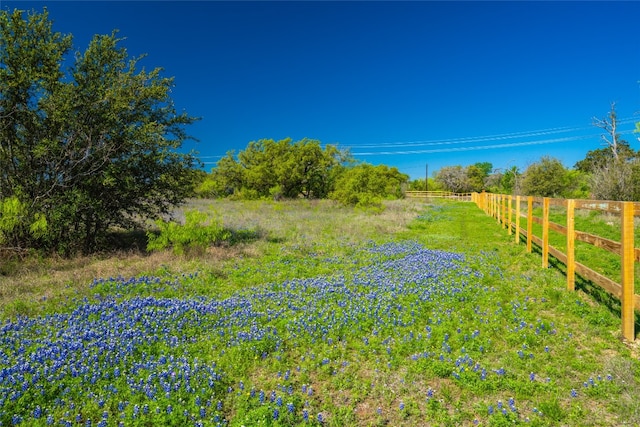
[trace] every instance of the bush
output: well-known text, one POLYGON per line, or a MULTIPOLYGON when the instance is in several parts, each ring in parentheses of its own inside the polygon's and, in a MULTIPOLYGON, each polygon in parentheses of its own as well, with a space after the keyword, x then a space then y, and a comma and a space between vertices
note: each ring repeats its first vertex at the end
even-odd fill
POLYGON ((196 210, 185 211, 185 223, 181 224, 175 221, 169 221, 159 220, 155 222, 160 232, 149 231, 147 234, 148 239, 147 250, 149 251, 162 250, 171 247, 175 254, 183 254, 187 251, 204 251, 208 246, 218 244, 231 238, 231 232, 223 227, 221 220, 196 210))
POLYGON ((402 187, 408 180, 408 176, 402 174, 395 168, 389 168, 383 165, 375 166, 367 164, 362 164, 345 170, 336 183, 336 190, 329 196, 334 200, 346 205, 351 205, 363 207, 381 206, 381 199, 394 199, 403 198, 402 187))

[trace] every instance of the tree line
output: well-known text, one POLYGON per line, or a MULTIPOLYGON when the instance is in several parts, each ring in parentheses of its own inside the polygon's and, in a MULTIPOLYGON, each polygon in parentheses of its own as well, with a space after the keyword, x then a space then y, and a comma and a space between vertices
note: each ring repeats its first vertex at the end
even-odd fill
POLYGON ((233 150, 218 161, 211 173, 202 175, 202 181, 195 191, 200 197, 228 197, 238 199, 283 199, 300 198, 313 199, 328 198, 346 204, 362 207, 380 207, 383 199, 403 197, 403 189, 410 178, 394 167, 356 162, 347 150, 342 150, 334 145, 327 145, 323 147, 320 141, 306 138, 297 141, 287 138, 282 140, 264 139, 250 142, 245 149, 236 154, 233 150))

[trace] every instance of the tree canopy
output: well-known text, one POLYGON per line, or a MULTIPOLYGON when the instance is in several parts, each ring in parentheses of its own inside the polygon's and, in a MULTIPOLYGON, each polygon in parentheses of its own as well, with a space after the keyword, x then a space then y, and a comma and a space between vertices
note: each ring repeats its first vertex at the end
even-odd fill
POLYGON ((216 197, 232 196, 244 198, 294 198, 298 197, 311 198, 325 198, 333 190, 336 177, 341 167, 351 159, 348 153, 340 150, 334 145, 328 145, 323 148, 319 141, 305 138, 294 142, 289 138, 281 140, 265 139, 250 142, 245 149, 237 154, 230 152, 218 162, 210 174, 200 186, 198 191, 201 195, 216 197))
POLYGON ((183 200, 192 190, 196 157, 177 151, 188 137, 183 127, 197 120, 184 113, 177 115, 170 94, 174 79, 162 77, 160 67, 151 71, 139 70, 139 58, 130 58, 114 32, 109 35, 95 35, 84 53, 76 52, 71 68, 65 69, 64 64, 72 48, 72 36, 54 32, 46 8, 43 13, 0 12, 0 177, 0 245, 18 248, 34 247, 70 253, 77 250, 90 251, 95 249, 111 227, 130 227, 138 220, 158 217, 183 200))
POLYGON ((379 204, 382 199, 394 199, 403 197, 402 186, 406 184, 409 178, 407 175, 400 173, 397 168, 384 165, 379 165, 375 166, 365 163, 346 169, 340 176, 337 181, 335 190, 330 197, 343 203, 359 206, 367 206, 379 204))

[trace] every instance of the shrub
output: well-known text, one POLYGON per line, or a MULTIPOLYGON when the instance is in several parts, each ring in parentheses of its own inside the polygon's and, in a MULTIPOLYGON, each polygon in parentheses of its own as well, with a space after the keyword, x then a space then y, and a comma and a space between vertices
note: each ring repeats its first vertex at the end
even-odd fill
POLYGON ((231 232, 223 227, 221 220, 198 210, 190 210, 185 212, 185 220, 184 225, 172 220, 171 221, 157 220, 156 222, 159 232, 148 231, 147 235, 148 239, 147 250, 150 251, 161 250, 171 247, 175 254, 184 254, 186 250, 204 251, 209 246, 213 244, 218 244, 231 238, 231 232))

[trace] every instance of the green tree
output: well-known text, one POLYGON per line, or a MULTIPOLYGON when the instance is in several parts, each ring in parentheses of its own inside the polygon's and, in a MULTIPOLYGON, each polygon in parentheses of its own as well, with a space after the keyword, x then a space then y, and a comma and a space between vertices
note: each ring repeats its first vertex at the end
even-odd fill
MULTIPOLYGON (((407 189, 411 191, 426 191, 427 187, 424 179, 419 178, 414 180, 410 181, 407 189)), ((428 178, 428 191, 438 191, 442 190, 441 186, 432 178, 428 178)))
POLYGON ((480 169, 485 177, 489 176, 492 172, 493 171, 493 167, 492 163, 488 162, 479 162, 474 164, 474 166, 480 169))
POLYGON ((475 164, 467 167, 465 170, 467 177, 468 188, 464 191, 481 192, 485 187, 485 183, 488 173, 482 167, 477 164, 475 164))
POLYGON ((327 145, 324 149, 319 141, 305 138, 295 142, 288 138, 282 140, 264 139, 250 142, 246 148, 239 152, 236 159, 232 151, 219 161, 211 174, 213 179, 217 184, 208 184, 217 196, 233 195, 244 198, 294 198, 298 197, 311 198, 324 198, 333 190, 336 178, 343 165, 349 162, 351 158, 348 152, 339 150, 335 145, 327 145))
POLYGON ((505 170, 503 174, 501 174, 500 185, 501 189, 500 191, 506 194, 519 194, 520 188, 519 190, 520 178, 521 174, 517 166, 512 166, 505 170))
POLYGON ((195 175, 196 157, 176 151, 187 138, 184 127, 196 120, 185 113, 177 114, 169 95, 174 79, 161 77, 161 69, 137 71, 139 59, 130 59, 115 33, 95 36, 83 54, 77 54, 70 70, 63 69, 64 59, 71 47, 71 37, 54 33, 46 10, 42 13, 31 12, 25 20, 22 11, 0 12, 0 115, 4 118, 0 133, 0 199, 17 198, 25 208, 24 220, 9 233, 5 233, 5 241, 24 247, 37 247, 71 253, 80 250, 88 252, 98 248, 113 226, 131 228, 137 219, 159 218, 191 193, 195 175), (46 221, 46 233, 24 232, 41 218, 46 221))
MULTIPOLYGON (((610 147, 588 151, 584 159, 576 162, 574 168, 582 172, 588 173, 592 173, 600 168, 605 167, 615 161, 616 159, 610 147)), ((627 141, 620 140, 617 145, 618 156, 622 161, 627 162, 634 160, 639 155, 636 151, 632 149, 627 141)))
POLYGON ((522 192, 527 195, 547 197, 560 197, 565 193, 570 190, 570 183, 567 182, 567 170, 558 159, 548 156, 544 156, 541 160, 530 165, 525 171, 522 178, 522 192))
POLYGON ((375 205, 380 203, 382 199, 395 199, 403 197, 402 187, 408 182, 408 176, 399 172, 397 168, 384 165, 375 166, 365 163, 348 168, 341 174, 336 183, 335 191, 331 194, 331 198, 345 204, 360 206, 375 205))

